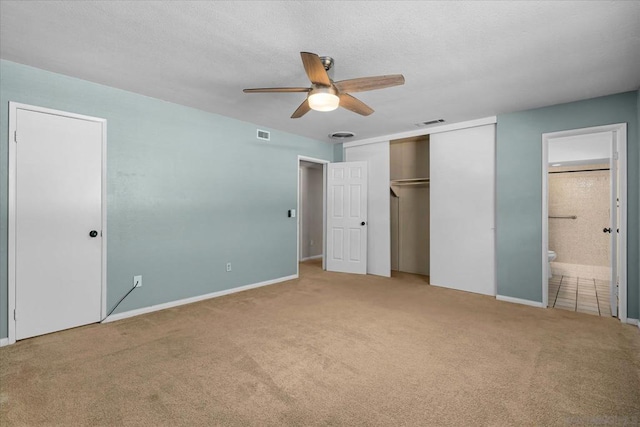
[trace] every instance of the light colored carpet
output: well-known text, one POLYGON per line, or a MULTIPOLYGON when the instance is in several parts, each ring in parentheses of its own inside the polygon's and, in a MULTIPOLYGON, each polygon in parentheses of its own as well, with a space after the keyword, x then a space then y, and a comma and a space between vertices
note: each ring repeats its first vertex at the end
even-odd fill
POLYGON ((428 286, 424 277, 404 274, 389 278, 322 272, 317 263, 304 263, 300 279, 103 325, 92 325, 30 339, 0 349, 0 425, 186 425, 365 425, 572 425, 640 423, 640 334, 637 327, 620 324, 617 320, 552 309, 545 310, 497 301, 493 298, 428 286))

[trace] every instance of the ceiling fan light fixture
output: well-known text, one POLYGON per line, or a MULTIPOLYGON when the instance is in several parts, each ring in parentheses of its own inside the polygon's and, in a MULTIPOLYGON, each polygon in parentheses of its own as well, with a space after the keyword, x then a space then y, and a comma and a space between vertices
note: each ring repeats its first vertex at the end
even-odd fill
POLYGON ((315 87, 310 93, 308 97, 308 103, 310 108, 316 111, 326 112, 336 110, 339 106, 340 98, 336 95, 335 90, 331 87, 315 87))

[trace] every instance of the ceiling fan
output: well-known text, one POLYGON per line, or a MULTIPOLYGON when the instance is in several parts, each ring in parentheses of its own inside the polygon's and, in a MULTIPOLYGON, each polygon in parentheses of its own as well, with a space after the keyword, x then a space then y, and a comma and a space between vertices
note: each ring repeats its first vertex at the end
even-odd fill
POLYGON ((405 84, 404 76, 400 74, 358 78, 333 82, 329 74, 334 62, 331 57, 321 57, 314 53, 301 52, 302 61, 307 75, 312 84, 311 87, 284 87, 243 89, 244 93, 295 92, 308 92, 307 97, 290 118, 300 118, 312 109, 318 111, 333 111, 339 106, 364 116, 370 115, 374 110, 361 101, 352 96, 347 92, 361 92, 405 84))

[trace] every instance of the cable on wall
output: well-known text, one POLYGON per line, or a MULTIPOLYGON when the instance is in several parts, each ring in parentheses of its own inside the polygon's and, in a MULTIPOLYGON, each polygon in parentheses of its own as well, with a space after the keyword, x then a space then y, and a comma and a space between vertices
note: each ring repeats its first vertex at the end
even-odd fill
POLYGON ((115 310, 121 303, 138 285, 138 283, 135 283, 133 287, 127 292, 109 312, 100 322, 102 322, 108 318, 115 310))

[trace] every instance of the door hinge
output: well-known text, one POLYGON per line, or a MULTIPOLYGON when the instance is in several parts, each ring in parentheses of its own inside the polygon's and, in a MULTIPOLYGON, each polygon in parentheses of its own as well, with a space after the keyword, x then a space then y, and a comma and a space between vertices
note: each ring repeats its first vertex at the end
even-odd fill
POLYGON ((14 319, 14 321, 17 321, 17 311, 14 309, 13 315, 14 319))
POLYGON ((17 131, 18 130, 14 131, 14 142, 17 143, 17 131))

